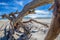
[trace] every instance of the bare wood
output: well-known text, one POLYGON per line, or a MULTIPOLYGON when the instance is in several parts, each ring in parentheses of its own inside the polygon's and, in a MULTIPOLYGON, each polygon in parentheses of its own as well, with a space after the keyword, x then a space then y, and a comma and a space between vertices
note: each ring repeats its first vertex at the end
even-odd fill
MULTIPOLYGON (((60 31, 60 23, 58 23, 58 18, 54 18, 53 21, 53 22, 50 27, 51 27, 48 32, 47 37, 46 35, 45 40, 53 40, 59 35, 60 31)), ((60 18, 60 17, 59 16, 59 18, 60 18)))
POLYGON ((15 14, 13 12, 8 15, 11 16, 14 18, 16 18, 15 14))
POLYGON ((41 22, 39 22, 33 19, 31 19, 28 21, 22 22, 25 23, 32 22, 33 21, 40 24, 45 26, 48 27, 50 27, 46 24, 41 22))
POLYGON ((47 10, 51 10, 54 9, 55 4, 54 4, 47 10))
POLYGON ((24 16, 24 15, 28 14, 26 13, 30 11, 28 10, 35 8, 39 6, 41 6, 45 4, 48 4, 53 2, 53 0, 33 0, 33 1, 25 5, 23 9, 19 14, 17 18, 14 23, 15 26, 16 24, 17 23, 22 20, 22 19, 24 16))
POLYGON ((2 15, 5 17, 3 18, 6 18, 10 20, 11 22, 12 18, 7 14, 2 15))
POLYGON ((54 18, 51 25, 47 35, 45 38, 45 40, 53 40, 59 35, 60 31, 60 12, 59 8, 60 10, 59 6, 60 7, 59 3, 60 5, 60 0, 55 0, 55 4, 54 11, 54 18))
MULTIPOLYGON (((44 4, 49 3, 51 2, 51 0, 50 1, 44 0, 44 1, 38 0, 36 1, 36 0, 34 0, 26 5, 24 6, 23 10, 20 12, 20 14, 18 15, 17 19, 14 21, 14 25, 18 23, 21 24, 21 25, 24 29, 26 33, 29 34, 29 31, 26 28, 21 21, 22 21, 22 19, 26 15, 30 14, 28 13, 30 9, 36 8, 34 8, 45 4, 44 4), (19 21, 21 22, 19 23, 19 21)), ((54 40, 58 35, 60 33, 60 14, 57 14, 56 16, 54 15, 55 16, 53 20, 53 22, 50 29, 48 32, 47 36, 46 36, 45 40, 54 40)), ((60 9, 59 9, 60 7, 59 7, 59 4, 58 5, 55 5, 58 9, 55 8, 56 9, 56 13, 60 13, 60 9), (58 6, 58 7, 57 6, 58 6)), ((30 20, 30 21, 33 21, 37 23, 43 24, 42 25, 46 25, 40 22, 38 22, 34 20, 30 20)), ((12 19, 9 17, 9 15, 5 15, 6 18, 8 18, 10 20, 12 19)), ((60 3, 57 1, 58 3, 60 3)), ((12 15, 13 16, 13 15, 12 15)), ((13 18, 14 18, 14 17, 13 18)), ((29 22, 29 21, 28 22, 29 22)))
POLYGON ((6 14, 2 15, 1 14, 2 18, 6 18, 11 21, 13 22, 16 18, 15 14, 13 13, 9 14, 6 14))

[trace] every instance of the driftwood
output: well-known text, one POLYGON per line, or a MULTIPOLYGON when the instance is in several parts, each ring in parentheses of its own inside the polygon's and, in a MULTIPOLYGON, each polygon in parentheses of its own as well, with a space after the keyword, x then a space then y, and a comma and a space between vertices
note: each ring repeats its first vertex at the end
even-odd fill
MULTIPOLYGON (((41 6, 45 4, 48 4, 54 1, 52 0, 33 0, 33 1, 25 5, 22 11, 18 13, 18 15, 16 18, 15 16, 14 14, 8 15, 4 14, 6 15, 3 15, 3 19, 4 17, 7 18, 12 22, 13 22, 13 26, 16 27, 19 25, 23 27, 25 31, 26 34, 31 34, 28 32, 30 32, 29 28, 28 31, 25 26, 22 24, 27 22, 21 22, 23 17, 29 14, 32 14, 30 13, 31 11, 31 10, 39 6, 41 6), (15 17, 16 19, 15 21, 15 17), (11 16, 13 17, 10 17, 11 16), (17 24, 18 24, 18 25, 17 26, 17 24)), ((59 8, 60 1, 59 0, 55 0, 54 6, 51 7, 52 9, 54 7, 54 18, 52 22, 53 22, 51 25, 51 27, 49 31, 48 32, 47 37, 46 35, 45 40, 54 40, 60 32, 60 20, 59 22, 60 18, 60 13, 59 15, 60 11, 60 6, 59 8)), ((33 19, 34 22, 38 23, 40 22, 37 22, 34 20, 33 19)), ((40 24, 42 24, 41 22, 40 24)), ((43 25, 45 25, 44 23, 43 25)), ((31 21, 31 20, 30 19, 30 21, 31 21)), ((28 22, 29 22, 29 21, 28 20, 28 22)))
POLYGON ((31 22, 32 24, 32 21, 45 26, 48 27, 50 27, 46 24, 41 22, 39 22, 33 19, 28 20, 30 21, 26 21, 22 23, 26 23, 31 22))
POLYGON ((11 21, 14 19, 7 14, 5 14, 1 16, 3 17, 1 18, 6 18, 11 21))
POLYGON ((54 4, 47 10, 51 10, 54 9, 55 4, 54 4))
MULTIPOLYGON (((16 26, 17 28, 16 29, 18 29, 19 28, 19 26, 22 27, 24 29, 24 34, 25 34, 25 36, 27 36, 28 37, 28 40, 31 37, 30 30, 31 30, 31 28, 29 29, 29 27, 25 27, 24 23, 28 23, 28 22, 34 21, 35 22, 43 25, 48 27, 48 25, 41 22, 38 22, 36 20, 31 19, 29 21, 26 21, 25 22, 23 21, 23 22, 19 22, 16 26), (20 25, 18 26, 18 25, 20 25)), ((10 20, 10 18, 12 18, 13 16, 12 17, 8 16, 5 14, 4 17, 10 20, 10 25, 11 25, 12 29, 11 31, 12 33, 10 34, 10 36, 9 36, 10 38, 9 39, 12 39, 12 35, 13 35, 14 31, 15 28, 14 29, 13 20, 15 19, 13 18, 13 20, 10 20)), ((25 38, 24 40, 26 40, 25 38)), ((8 33, 9 33, 9 32, 8 33)), ((9 34, 8 34, 9 35, 9 34)))
MULTIPOLYGON (((23 10, 20 12, 19 13, 18 16, 15 18, 14 14, 12 18, 10 17, 9 16, 7 17, 9 20, 13 20, 14 27, 19 21, 22 21, 22 18, 30 13, 31 14, 30 12, 33 9, 39 6, 45 5, 44 4, 48 4, 53 2, 53 0, 48 0, 48 1, 47 0, 33 0, 33 1, 27 4, 24 6, 23 10), (8 17, 9 17, 9 18, 8 17), (14 17, 14 18, 13 18, 14 17), (15 18, 15 19, 14 18, 15 18), (15 20, 16 19, 16 20, 15 20)), ((15 14, 18 12, 15 12, 15 14)), ((4 15, 3 16, 4 17, 4 15)), ((33 11, 34 11, 34 10, 33 11)), ((12 15, 12 14, 11 14, 12 15)), ((6 17, 6 16, 5 17, 6 17)))
POLYGON ((55 0, 33 0, 33 1, 25 5, 23 9, 19 14, 16 19, 14 23, 15 26, 17 22, 18 23, 20 21, 22 21, 22 19, 24 16, 25 15, 29 13, 26 13, 30 11, 29 10, 33 9, 39 6, 40 6, 51 3, 55 0))
POLYGON ((55 0, 54 11, 54 15, 53 13, 54 17, 51 24, 50 29, 48 32, 47 37, 46 35, 45 40, 53 40, 59 35, 60 31, 60 0, 55 0))

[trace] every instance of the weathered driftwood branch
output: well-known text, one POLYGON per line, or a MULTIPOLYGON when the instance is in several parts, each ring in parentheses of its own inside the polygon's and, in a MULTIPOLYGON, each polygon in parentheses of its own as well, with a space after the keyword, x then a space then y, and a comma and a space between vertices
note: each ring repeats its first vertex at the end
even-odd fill
POLYGON ((46 24, 41 22, 39 22, 33 19, 31 19, 28 21, 22 22, 25 23, 32 22, 32 21, 43 25, 47 27, 50 27, 46 24))
POLYGON ((4 25, 0 26, 0 31, 3 31, 1 28, 5 25, 3 24, 4 25))
MULTIPOLYGON (((13 14, 13 17, 9 17, 9 16, 7 17, 9 20, 14 19, 13 21, 14 21, 14 27, 16 25, 16 23, 18 23, 19 21, 22 21, 22 19, 25 15, 28 15, 29 13, 32 14, 30 13, 30 10, 34 9, 36 7, 53 2, 53 0, 48 0, 47 2, 46 0, 34 0, 31 2, 25 5, 23 9, 21 12, 19 12, 19 15, 17 16, 17 18, 15 17, 15 15, 13 14), (16 20, 14 18, 16 18, 16 20), (9 18, 8 17, 9 17, 9 18)), ((34 10, 33 10, 34 11, 34 10)), ((12 14, 11 15, 12 15, 12 14)))
MULTIPOLYGON (((11 30, 13 30, 10 32, 14 32, 14 27, 13 29, 14 25, 12 24, 14 21, 14 20, 16 17, 14 13, 12 13, 8 15, 7 14, 3 15, 3 17, 9 19, 10 20, 10 24, 12 28, 11 30), (11 17, 10 18, 10 16, 11 16, 11 17)), ((26 35, 27 37, 29 33, 30 35, 30 29, 27 28, 29 27, 25 27, 25 24, 24 26, 22 22, 19 23, 18 21, 18 25, 16 25, 17 28, 18 26, 19 25, 23 28, 25 32, 24 32, 26 35), (22 25, 20 25, 20 24, 21 24, 22 25)), ((34 12, 34 9, 33 9, 28 12, 29 13, 34 12)), ((12 36, 12 35, 13 34, 9 35, 12 36)), ((26 15, 28 15, 27 13, 26 15)), ((24 16, 25 16, 25 15, 24 14, 24 16)))
MULTIPOLYGON (((22 22, 21 22, 23 17, 24 17, 24 16, 29 14, 30 10, 42 5, 51 3, 53 0, 33 0, 33 1, 24 6, 23 10, 20 12, 19 13, 19 14, 14 22, 14 26, 15 25, 18 23, 21 24, 21 25, 27 33, 25 34, 29 34, 29 32, 26 28, 25 25, 24 27, 22 22), (20 23, 19 23, 19 22, 20 22, 20 23)), ((55 10, 54 14, 55 14, 54 17, 55 17, 52 25, 51 26, 51 27, 45 39, 46 40, 54 40, 60 32, 60 25, 59 27, 60 21, 59 22, 60 18, 60 15, 59 17, 60 14, 58 14, 56 15, 55 13, 60 13, 60 7, 59 6, 60 2, 59 4, 60 0, 58 3, 58 1, 54 1, 57 2, 58 5, 54 5, 57 6, 54 8, 55 9, 54 12, 55 10), (56 7, 59 9, 56 10, 56 7), (56 19, 56 20, 55 21, 55 19, 56 19)), ((5 16, 10 20, 11 20, 9 16, 5 16)), ((34 22, 36 22, 35 20, 34 22)), ((39 23, 38 21, 37 23, 39 23)), ((42 24, 41 22, 40 24, 42 24)), ((13 18, 14 18, 14 17, 13 16, 13 18)))
POLYGON ((15 14, 12 12, 12 13, 8 15, 11 16, 14 18, 16 18, 15 14))
POLYGON ((7 22, 0 27, 0 31, 4 31, 5 30, 1 28, 6 27, 7 27, 7 23, 9 22, 7 22))
POLYGON ((33 0, 33 1, 25 5, 23 9, 19 14, 16 19, 14 23, 15 26, 16 24, 17 23, 22 20, 23 17, 28 14, 27 11, 28 13, 30 9, 33 9, 39 6, 43 6, 42 5, 51 3, 55 0, 33 0))
POLYGON ((57 39, 55 38, 59 35, 60 31, 60 0, 55 0, 54 13, 54 17, 51 25, 47 35, 45 38, 45 40, 52 40, 57 39))
POLYGON ((51 10, 54 9, 55 4, 54 4, 47 10, 51 10))
POLYGON ((1 18, 6 18, 10 20, 11 21, 14 19, 7 14, 5 14, 1 16, 3 17, 1 18))
POLYGON ((21 22, 19 22, 21 28, 22 27, 24 29, 24 33, 23 36, 24 34, 23 38, 26 37, 24 38, 29 38, 27 39, 23 39, 26 40, 27 40, 31 37, 31 36, 30 32, 31 28, 29 30, 29 27, 28 27, 21 22))

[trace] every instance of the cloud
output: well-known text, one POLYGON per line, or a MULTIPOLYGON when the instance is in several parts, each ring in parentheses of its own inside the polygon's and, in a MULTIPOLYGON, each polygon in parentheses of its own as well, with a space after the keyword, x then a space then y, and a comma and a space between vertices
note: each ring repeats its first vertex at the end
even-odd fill
POLYGON ((21 6, 23 6, 23 1, 16 1, 17 4, 21 6))
POLYGON ((51 13, 51 12, 43 10, 35 10, 35 13, 40 14, 42 14, 47 15, 51 13))
POLYGON ((1 2, 0 5, 9 5, 7 3, 1 2))
POLYGON ((36 14, 30 14, 25 17, 29 17, 34 18, 41 17, 51 17, 52 15, 51 16, 52 12, 44 10, 35 10, 36 14), (40 14, 40 15, 39 16, 39 14, 40 14))

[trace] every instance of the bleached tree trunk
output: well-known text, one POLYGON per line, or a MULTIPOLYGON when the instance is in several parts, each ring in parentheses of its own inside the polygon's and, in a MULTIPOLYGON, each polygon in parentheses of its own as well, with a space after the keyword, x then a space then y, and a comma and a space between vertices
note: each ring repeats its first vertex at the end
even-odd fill
POLYGON ((52 40, 57 39, 55 38, 59 35, 60 31, 60 7, 59 3, 60 5, 60 0, 55 0, 54 13, 54 17, 52 21, 51 25, 46 37, 45 36, 45 40, 52 40))

